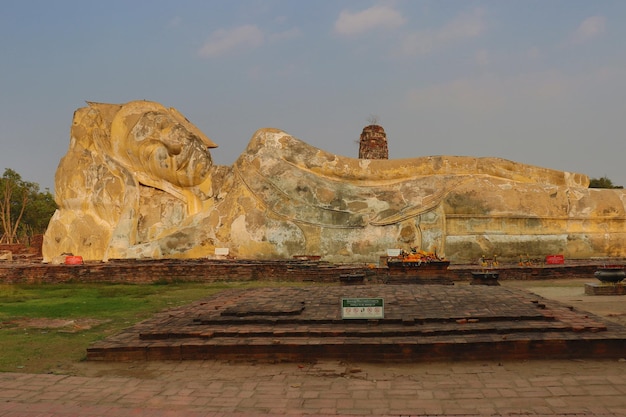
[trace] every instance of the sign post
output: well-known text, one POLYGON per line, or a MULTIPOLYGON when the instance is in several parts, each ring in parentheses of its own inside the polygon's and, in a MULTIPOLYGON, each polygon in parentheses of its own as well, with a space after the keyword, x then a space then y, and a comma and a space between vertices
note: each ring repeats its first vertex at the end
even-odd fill
POLYGON ((341 302, 342 314, 342 319, 384 319, 384 298, 342 298, 341 302))

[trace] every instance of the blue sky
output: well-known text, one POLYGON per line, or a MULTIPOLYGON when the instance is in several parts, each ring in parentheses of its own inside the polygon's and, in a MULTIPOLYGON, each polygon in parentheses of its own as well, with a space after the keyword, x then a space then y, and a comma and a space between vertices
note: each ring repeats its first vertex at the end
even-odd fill
POLYGON ((494 156, 549 168, 584 173, 595 178, 607 176, 615 183, 626 186, 626 1, 552 0, 494 1, 410 0, 385 1, 203 0, 122 0, 96 1, 0 0, 0 169, 10 168, 53 192, 55 167, 68 148, 72 113, 87 101, 122 103, 138 99, 153 100, 178 109, 220 146, 212 152, 216 164, 230 165, 245 148, 254 131, 262 127, 277 127, 321 149, 356 158, 359 134, 372 115, 387 131, 391 158, 437 155, 494 156))

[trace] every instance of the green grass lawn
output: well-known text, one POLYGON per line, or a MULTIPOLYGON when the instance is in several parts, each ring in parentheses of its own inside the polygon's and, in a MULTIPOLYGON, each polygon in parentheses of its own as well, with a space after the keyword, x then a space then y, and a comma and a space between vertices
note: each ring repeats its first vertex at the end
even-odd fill
POLYGON ((248 282, 244 283, 221 282, 217 283, 178 283, 158 285, 88 284, 0 285, 0 372, 26 372, 33 373, 62 372, 72 363, 84 360, 89 344, 132 325, 163 309, 179 306, 209 296, 225 289, 289 284, 248 282), (55 322, 70 324, 60 327, 44 326, 55 322))

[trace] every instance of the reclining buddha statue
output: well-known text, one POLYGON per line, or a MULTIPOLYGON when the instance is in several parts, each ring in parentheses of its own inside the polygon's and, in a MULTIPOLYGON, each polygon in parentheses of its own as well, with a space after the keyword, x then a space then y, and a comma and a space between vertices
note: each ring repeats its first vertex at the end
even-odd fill
POLYGON ((218 146, 176 110, 150 101, 135 101, 124 104, 89 103, 74 113, 69 150, 60 162, 55 178, 55 196, 58 207, 44 237, 44 263, 68 254, 80 255, 86 260, 142 258, 198 258, 214 256, 217 248, 227 248, 231 256, 247 259, 285 259, 304 254, 320 255, 330 262, 374 262, 392 248, 419 248, 456 262, 468 262, 486 254, 497 254, 501 260, 525 254, 536 256, 559 253, 571 258, 626 256, 626 192, 621 189, 590 189, 588 176, 528 165, 492 157, 432 156, 390 160, 348 158, 322 151, 278 129, 266 128, 256 131, 244 151, 232 166, 213 165, 210 149, 218 146))

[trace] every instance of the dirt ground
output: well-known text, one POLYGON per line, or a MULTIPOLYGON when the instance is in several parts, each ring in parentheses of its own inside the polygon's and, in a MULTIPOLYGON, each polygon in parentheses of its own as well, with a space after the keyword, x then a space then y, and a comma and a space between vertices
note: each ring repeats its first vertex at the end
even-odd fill
POLYGON ((626 327, 626 296, 597 296, 585 294, 585 283, 599 283, 594 279, 576 279, 566 280, 561 279, 557 280, 527 281, 502 281, 500 285, 525 289, 547 299, 554 300, 573 307, 579 311, 586 311, 622 325, 626 327))
POLYGON ((88 319, 71 319, 73 320, 63 319, 35 318, 21 318, 14 320, 6 321, 2 323, 3 325, 20 327, 21 328, 44 329, 55 329, 60 332, 69 333, 75 333, 89 329, 105 322, 104 320, 88 319))

